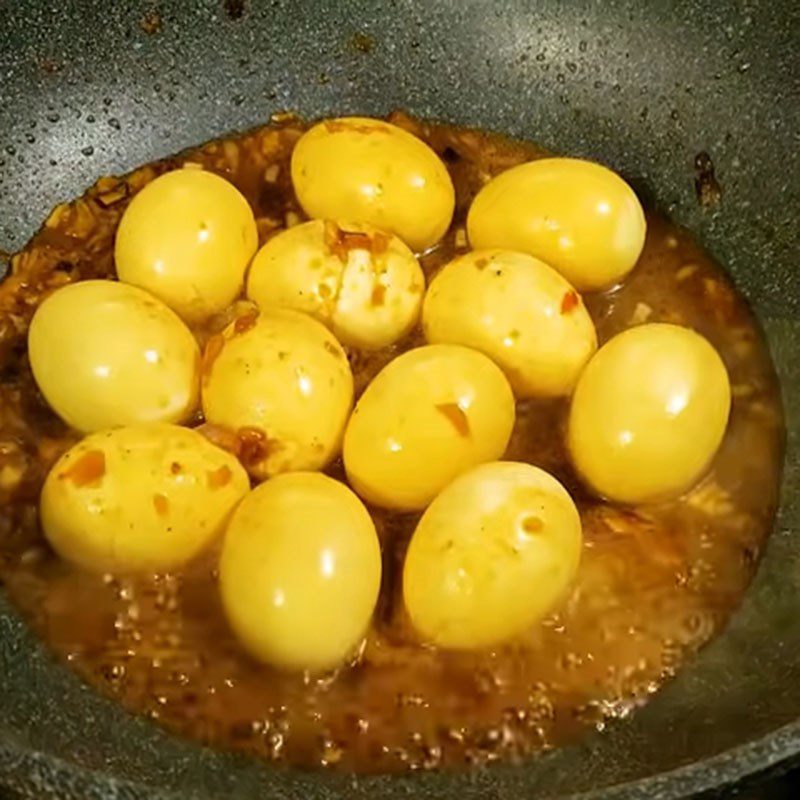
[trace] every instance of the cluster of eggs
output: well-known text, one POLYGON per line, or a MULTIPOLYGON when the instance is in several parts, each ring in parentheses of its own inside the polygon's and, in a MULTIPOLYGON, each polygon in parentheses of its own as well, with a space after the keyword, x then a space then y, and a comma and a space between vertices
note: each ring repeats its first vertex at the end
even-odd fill
POLYGON ((437 243, 451 225, 455 192, 445 165, 422 140, 384 121, 348 117, 314 125, 297 143, 291 163, 294 190, 310 220, 276 234, 259 251, 253 212, 238 190, 222 178, 194 167, 168 172, 141 190, 125 210, 114 250, 118 281, 86 281, 57 290, 37 310, 29 331, 29 362, 45 399, 64 420, 87 436, 53 466, 41 493, 42 530, 61 557, 94 571, 168 570, 183 565, 221 535, 220 592, 231 627, 255 657, 286 669, 327 669, 357 649, 371 618, 381 585, 381 547, 367 505, 404 512, 423 512, 409 545, 403 573, 403 599, 410 620, 422 640, 449 648, 489 647, 516 636, 553 608, 577 570, 582 538, 580 516, 569 494, 555 478, 533 465, 502 461, 515 421, 515 401, 533 397, 572 397, 566 438, 577 473, 601 496, 628 504, 678 495, 700 477, 722 440, 729 409, 728 377, 717 352, 695 332, 670 325, 644 325, 617 336, 598 351, 595 328, 578 292, 609 288, 631 271, 644 245, 645 217, 633 191, 615 173, 588 161, 554 158, 522 164, 487 182, 471 205, 466 226, 472 251, 448 263, 427 286, 417 256, 437 243), (428 343, 396 357, 372 380, 354 407, 354 382, 344 347, 379 350, 403 338, 420 320, 428 343), (192 329, 228 307, 244 292, 253 306, 200 348, 192 329), (349 486, 320 472, 341 453, 349 486))

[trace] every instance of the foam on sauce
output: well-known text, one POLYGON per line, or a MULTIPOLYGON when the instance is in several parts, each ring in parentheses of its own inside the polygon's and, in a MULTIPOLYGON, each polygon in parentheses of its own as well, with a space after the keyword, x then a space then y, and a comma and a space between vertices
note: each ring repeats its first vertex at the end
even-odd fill
MULTIPOLYGON (((44 294, 69 281, 113 276, 113 236, 129 198, 158 174, 190 162, 229 178, 247 196, 256 214, 261 241, 304 218, 290 187, 289 156, 305 125, 285 117, 272 125, 140 168, 125 178, 103 178, 82 198, 56 208, 41 231, 12 261, 13 273, 0 287, 0 564, 0 575, 12 600, 47 644, 87 681, 137 713, 146 714, 173 731, 216 746, 301 765, 336 765, 359 771, 404 770, 514 758, 566 742, 645 701, 699 647, 717 632, 734 610, 753 573, 776 509, 783 438, 783 422, 776 378, 763 337, 747 305, 722 272, 684 232, 650 213, 645 250, 632 276, 614 292, 584 296, 602 343, 619 330, 651 320, 690 325, 708 338, 720 352, 732 377, 733 405, 728 433, 706 479, 681 500, 645 508, 619 508, 590 497, 575 479, 562 446, 566 401, 521 402, 507 458, 532 462, 554 473, 569 489, 581 510, 585 540, 579 576, 561 607, 517 642, 491 653, 446 653, 418 646, 403 613, 399 585, 404 551, 418 516, 374 512, 385 558, 383 588, 373 626, 354 664, 322 679, 277 673, 247 658, 227 628, 218 598, 213 551, 179 574, 131 578, 89 576, 60 563, 46 546, 37 524, 37 495, 50 464, 79 437, 49 411, 35 388, 25 355, 26 326, 44 294)), ((535 146, 470 130, 426 124, 397 113, 392 119, 428 141, 448 165, 458 193, 455 220, 444 241, 421 259, 427 278, 455 254, 467 251, 464 218, 472 197, 491 175, 545 153, 535 146)), ((422 341, 418 330, 402 343, 377 353, 349 352, 358 393, 390 358, 422 341)), ((240 301, 197 334, 202 343, 248 307, 240 301)), ((340 462, 329 472, 344 480, 340 462)))

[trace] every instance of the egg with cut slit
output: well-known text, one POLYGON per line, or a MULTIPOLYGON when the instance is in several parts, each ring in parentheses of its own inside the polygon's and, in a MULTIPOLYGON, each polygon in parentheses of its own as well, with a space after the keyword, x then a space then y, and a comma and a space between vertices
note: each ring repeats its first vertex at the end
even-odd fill
POLYGON ((204 351, 202 371, 202 407, 207 422, 233 432, 243 433, 249 442, 245 464, 253 477, 261 479, 286 471, 322 469, 339 453, 343 431, 353 404, 353 378, 346 355, 338 341, 323 325, 307 315, 293 310, 272 308, 242 316, 209 340, 204 351))
POLYGON ((418 321, 425 284, 423 272, 414 254, 396 235, 384 233, 368 225, 314 220, 290 228, 271 238, 258 252, 248 273, 247 294, 260 308, 285 307, 309 313, 328 327, 343 344, 364 349, 379 349, 393 343, 407 334, 418 321))
POLYGON ((201 552, 220 533, 233 509, 250 488, 247 473, 232 455, 214 446, 195 430, 167 424, 129 426, 91 434, 66 452, 53 466, 44 483, 40 504, 42 530, 59 556, 89 571, 119 573, 168 570, 181 566, 201 552))
POLYGON ((258 236, 254 215, 247 201, 234 185, 216 174, 197 168, 187 167, 165 173, 148 184, 133 198, 120 220, 115 243, 115 259, 117 274, 121 281, 143 288, 158 297, 189 323, 198 323, 225 309, 242 291, 246 269, 257 248, 258 236))
POLYGON ((279 476, 257 487, 235 511, 225 536, 220 563, 220 588, 227 619, 243 645, 255 658, 284 669, 317 671, 333 668, 355 653, 367 630, 376 604, 381 578, 381 554, 375 527, 364 505, 347 486, 319 473, 298 472, 279 476))
POLYGON ((565 595, 578 567, 582 542, 582 530, 579 514, 569 494, 555 478, 537 467, 517 462, 496 462, 480 465, 457 478, 436 497, 421 518, 410 542, 403 570, 403 597, 411 622, 423 640, 448 649, 478 649, 498 645, 521 634, 550 612, 565 595))
POLYGON ((390 362, 370 383, 359 400, 345 432, 343 452, 345 468, 350 483, 359 495, 375 506, 407 511, 422 509, 457 475, 477 464, 499 458, 506 449, 514 423, 515 413, 513 393, 501 370, 489 359, 477 351, 454 345, 430 345, 408 351, 390 362))

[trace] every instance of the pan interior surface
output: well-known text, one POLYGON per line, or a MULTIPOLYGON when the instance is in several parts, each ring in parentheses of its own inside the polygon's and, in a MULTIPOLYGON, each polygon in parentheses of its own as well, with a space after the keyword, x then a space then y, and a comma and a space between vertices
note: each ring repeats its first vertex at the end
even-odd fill
POLYGON ((85 0, 64 16, 63 5, 46 0, 35 4, 3 4, 0 12, 0 250, 19 250, 55 203, 78 194, 99 175, 122 171, 231 130, 252 127, 277 110, 292 109, 307 117, 352 113, 382 115, 398 107, 425 116, 507 132, 559 150, 604 161, 619 170, 644 197, 690 228, 732 274, 762 320, 784 388, 788 441, 781 512, 758 575, 730 627, 644 709, 575 747, 559 750, 528 763, 472 773, 364 779, 276 770, 179 741, 94 694, 44 652, 0 594, 0 782, 34 797, 337 797, 543 797, 564 796, 675 797, 717 785, 794 755, 800 748, 800 630, 795 623, 800 576, 800 467, 798 463, 800 344, 797 213, 800 208, 796 135, 800 114, 790 92, 800 79, 792 52, 800 30, 800 8, 756 2, 732 12, 709 1, 689 4, 559 3, 401 2, 384 7, 356 0, 326 4, 198 2, 117 5, 85 0), (712 208, 700 208, 695 192, 695 155, 709 152, 724 194, 712 208))

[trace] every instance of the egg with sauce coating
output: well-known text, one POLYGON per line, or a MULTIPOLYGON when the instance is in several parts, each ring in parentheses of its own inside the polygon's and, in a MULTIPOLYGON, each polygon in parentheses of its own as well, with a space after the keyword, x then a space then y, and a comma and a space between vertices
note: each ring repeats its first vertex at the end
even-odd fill
POLYGON ((490 359, 474 350, 454 345, 429 345, 406 352, 388 364, 370 383, 360 399, 346 429, 343 452, 348 481, 360 496, 376 506, 405 511, 422 509, 457 475, 480 463, 497 459, 505 452, 515 420, 514 398, 510 386, 500 370, 490 359))
POLYGON ((643 248, 646 230, 645 217, 639 200, 628 184, 614 172, 594 162, 568 158, 546 158, 519 165, 499 174, 480 190, 469 211, 467 225, 469 240, 473 249, 502 248, 524 252, 542 260, 557 270, 579 291, 592 291, 609 287, 621 281, 633 268, 643 248))
POLYGON ((567 281, 548 265, 526 254, 500 250, 472 251, 450 262, 434 278, 426 295, 423 308, 423 325, 427 341, 434 343, 453 343, 475 348, 491 358, 504 372, 518 398, 551 397, 569 394, 584 366, 596 349, 597 341, 594 326, 579 295, 567 281))
POLYGON ((303 135, 293 151, 291 163, 292 182, 299 202, 309 216, 318 219, 351 220, 366 223, 395 234, 416 252, 422 252, 440 240, 450 225, 455 205, 454 187, 445 165, 427 144, 407 131, 382 120, 358 117, 348 117, 320 122, 303 135))
POLYGON ((199 382, 199 350, 196 340, 178 316, 160 301, 140 289, 113 281, 91 280, 67 285, 47 297, 34 314, 28 333, 28 353, 33 374, 44 397, 57 414, 71 426, 83 432, 142 422, 183 422, 191 415, 197 405, 199 382))
POLYGON ((368 511, 348 487, 320 473, 299 472, 278 476, 256 488, 237 509, 227 529, 220 564, 220 582, 223 604, 230 625, 249 652, 257 659, 285 669, 323 670, 333 668, 355 652, 367 629, 377 600, 381 577, 381 555, 376 531, 368 511))
POLYGON ((384 233, 370 226, 314 220, 290 228, 274 236, 257 253, 248 275, 247 294, 260 308, 286 307, 309 313, 326 325, 343 344, 365 349, 378 349, 393 343, 407 334, 418 320, 425 283, 423 272, 414 254, 397 236, 384 233))
POLYGON ((423 639, 444 648, 473 649, 495 646, 522 633, 549 612, 564 595, 578 567, 583 533, 578 512, 566 489, 548 473, 527 463, 495 462, 478 466, 457 478, 438 495, 424 513, 410 541, 403 572, 403 598, 412 623, 423 639))
POLYGON ((119 573, 168 570, 188 562, 221 532, 232 510, 249 489, 249 478, 235 457, 211 444, 195 430, 172 425, 156 423, 124 427, 90 434, 61 457, 48 474, 41 493, 41 524, 46 537, 60 557, 89 571, 119 573))
POLYGON ((153 180, 136 195, 124 213, 117 232, 115 247, 116 270, 120 280, 143 288, 161 299, 189 323, 197 323, 225 309, 241 292, 246 268, 257 249, 258 237, 254 216, 248 202, 232 184, 216 174, 195 168, 184 168, 169 172, 153 180))
POLYGON ((642 503, 675 497, 693 485, 708 467, 725 434, 730 408, 729 376, 719 355, 706 339, 689 329, 667 323, 644 324, 620 333, 603 346, 590 361, 579 380, 573 396, 568 422, 568 447, 579 475, 600 495, 623 503, 642 503))
POLYGON ((262 448, 255 447, 245 463, 252 476, 262 479, 286 471, 323 469, 339 452, 342 435, 353 401, 353 379, 347 358, 340 344, 323 325, 305 314, 290 309, 268 309, 260 313, 240 318, 208 342, 204 355, 202 387, 202 406, 207 422, 234 432, 243 431, 253 440, 261 439, 262 448))

